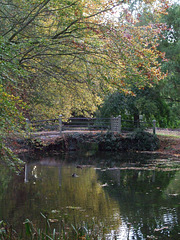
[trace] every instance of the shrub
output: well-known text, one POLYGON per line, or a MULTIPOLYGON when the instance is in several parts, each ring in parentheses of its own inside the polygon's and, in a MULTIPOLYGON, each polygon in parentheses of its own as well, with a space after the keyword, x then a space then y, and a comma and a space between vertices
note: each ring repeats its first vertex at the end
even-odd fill
POLYGON ((158 149, 159 147, 159 140, 157 136, 144 131, 145 130, 140 129, 136 129, 133 133, 129 135, 129 137, 132 141, 132 145, 133 149, 143 151, 153 151, 158 149))

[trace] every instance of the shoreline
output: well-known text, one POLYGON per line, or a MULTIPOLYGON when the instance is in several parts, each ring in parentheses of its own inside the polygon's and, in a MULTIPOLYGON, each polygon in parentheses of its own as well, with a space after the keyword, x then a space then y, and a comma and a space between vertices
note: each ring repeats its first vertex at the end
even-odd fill
POLYGON ((180 158, 180 138, 178 138, 170 136, 166 136, 158 135, 158 137, 160 141, 160 147, 156 152, 166 155, 172 156, 175 157, 180 158))
MULTIPOLYGON (((93 142, 96 135, 98 133, 105 134, 102 132, 86 132, 82 131, 77 133, 78 132, 67 131, 65 134, 64 132, 62 136, 59 136, 58 132, 54 132, 46 133, 47 132, 41 133, 37 133, 32 135, 31 138, 35 140, 40 141, 46 146, 55 144, 58 141, 63 141, 63 138, 67 138, 65 137, 70 135, 77 134, 77 136, 83 136, 87 134, 89 135, 89 142, 93 142)), ((152 151, 147 151, 150 153, 157 153, 165 155, 171 157, 180 158, 180 138, 174 136, 156 135, 159 139, 160 143, 160 145, 159 149, 152 151)), ((34 150, 29 147, 28 148, 23 146, 23 145, 20 141, 13 139, 12 142, 14 146, 12 150, 15 154, 19 154, 24 153, 31 152, 34 150)), ((123 138, 127 135, 123 134, 121 134, 122 138, 123 138)), ((146 151, 141 151, 144 152, 148 152, 146 151)))

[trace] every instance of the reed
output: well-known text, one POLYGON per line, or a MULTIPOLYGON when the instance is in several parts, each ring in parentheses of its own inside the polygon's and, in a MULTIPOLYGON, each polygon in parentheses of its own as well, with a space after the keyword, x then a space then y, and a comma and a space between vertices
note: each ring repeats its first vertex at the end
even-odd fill
POLYGON ((41 213, 41 214, 44 219, 45 224, 45 228, 41 229, 36 227, 33 223, 33 222, 28 219, 26 219, 24 223, 25 229, 25 233, 24 231, 23 236, 19 235, 12 227, 12 226, 8 224, 3 221, 0 221, 0 239, 3 240, 97 240, 101 239, 101 240, 105 239, 104 235, 104 227, 98 227, 98 226, 92 219, 92 223, 90 224, 83 222, 80 224, 73 224, 67 225, 63 219, 59 224, 58 231, 56 228, 52 227, 52 225, 50 221, 46 216, 41 213))

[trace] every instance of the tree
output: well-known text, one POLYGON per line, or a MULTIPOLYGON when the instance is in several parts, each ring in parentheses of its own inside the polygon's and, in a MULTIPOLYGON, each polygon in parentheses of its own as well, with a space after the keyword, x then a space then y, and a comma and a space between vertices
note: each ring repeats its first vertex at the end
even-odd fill
MULTIPOLYGON (((130 86, 133 83, 141 87, 145 85, 151 85, 155 82, 164 77, 160 72, 160 66, 156 60, 161 55, 156 49, 156 44, 158 37, 158 26, 151 26, 139 28, 132 26, 131 18, 127 18, 119 24, 115 24, 112 20, 104 19, 105 13, 128 1, 120 1, 74 1, 36 0, 27 3, 21 0, 13 1, 9 0, 7 3, 3 1, 1 3, 2 13, 1 11, 2 26, 0 30, 7 45, 14 44, 16 50, 13 55, 13 61, 16 61, 18 67, 26 70, 26 76, 21 77, 17 77, 16 86, 12 84, 14 88, 19 87, 18 95, 30 105, 30 110, 35 109, 38 111, 39 104, 49 106, 49 99, 47 90, 47 86, 51 85, 57 86, 60 97, 62 92, 71 92, 75 102, 79 102, 82 95, 81 89, 87 89, 91 99, 95 99, 95 104, 98 100, 100 92, 120 88, 130 92, 130 86), (151 44, 153 48, 146 47, 151 44), (81 91, 77 95, 77 90, 81 91)), ((6 80, 3 85, 7 85, 6 80)))
POLYGON ((175 4, 168 9, 168 14, 163 17, 164 21, 167 25, 167 29, 165 32, 165 37, 161 39, 159 47, 160 51, 162 51, 166 53, 166 55, 167 61, 163 62, 162 64, 162 68, 164 71, 168 71, 168 75, 160 84, 160 91, 162 96, 169 105, 172 110, 172 113, 174 117, 174 125, 175 127, 179 125, 180 107, 180 94, 179 96, 180 88, 180 53, 179 55, 180 49, 180 17, 179 19, 180 13, 180 6, 179 4, 175 4))
POLYGON ((25 106, 19 98, 12 95, 7 94, 4 90, 2 85, 0 85, 0 112, 1 116, 0 125, 0 160, 1 160, 9 165, 11 169, 12 169, 18 173, 21 169, 22 161, 19 160, 13 153, 10 147, 7 146, 7 138, 8 136, 13 134, 17 131, 20 130, 20 126, 21 126, 24 119, 21 113, 18 108, 22 108, 25 106))
POLYGON ((146 88, 142 89, 134 88, 133 91, 135 94, 134 96, 125 94, 126 93, 120 92, 115 92, 107 97, 105 101, 99 109, 98 114, 103 117, 108 117, 121 115, 123 119, 133 120, 136 124, 139 120, 139 115, 143 115, 143 119, 148 122, 152 122, 152 120, 156 118, 158 126, 162 127, 166 127, 167 125, 171 123, 170 112, 170 110, 168 106, 165 102, 161 97, 159 91, 155 88, 144 87, 146 88))
POLYGON ((18 172, 21 168, 22 162, 17 158, 16 158, 11 149, 7 144, 7 140, 10 135, 12 136, 15 132, 19 131, 24 121, 24 117, 23 116, 22 111, 25 106, 19 96, 16 96, 15 88, 13 86, 18 75, 23 74, 23 70, 18 67, 17 61, 14 57, 15 52, 16 54, 17 49, 16 45, 12 43, 7 45, 5 40, 0 36, 0 60, 1 61, 0 68, 0 99, 0 159, 7 163, 11 168, 18 172))
MULTIPOLYGON (((151 86, 165 76, 161 72, 161 67, 157 59, 164 56, 157 49, 157 42, 159 38, 160 29, 161 25, 153 25, 137 27, 133 22, 131 17, 127 15, 122 19, 120 23, 116 23, 107 17, 107 12, 113 13, 114 8, 130 1, 126 0, 75 1, 40 0, 25 1, 23 0, 0 0, 0 18, 1 22, 0 29, 1 36, 0 41, 1 60, 0 73, 0 80, 2 87, 2 91, 6 93, 8 97, 2 106, 1 118, 5 118, 2 112, 6 112, 8 117, 12 120, 14 115, 9 116, 7 112, 11 112, 11 108, 16 109, 19 116, 20 107, 11 100, 10 96, 17 97, 28 105, 29 109, 24 111, 24 115, 34 117, 43 109, 46 115, 58 114, 65 109, 67 109, 66 115, 68 116, 75 112, 80 112, 84 111, 88 114, 93 112, 103 96, 118 89, 131 94, 131 86, 135 85, 141 88, 146 85, 151 86), (94 101, 93 107, 88 103, 94 101), (71 104, 71 108, 65 107, 71 104)), ((10 126, 15 129, 19 123, 19 119, 15 124, 10 120, 10 126)), ((4 137, 8 132, 7 127, 2 127, 4 137)), ((151 6, 155 0, 150 0, 151 6)))

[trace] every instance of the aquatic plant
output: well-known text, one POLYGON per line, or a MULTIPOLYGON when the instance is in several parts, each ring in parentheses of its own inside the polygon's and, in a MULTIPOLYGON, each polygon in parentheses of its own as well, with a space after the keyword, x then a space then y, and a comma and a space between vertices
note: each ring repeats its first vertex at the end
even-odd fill
POLYGON ((78 240, 83 240, 81 239, 87 240, 106 239, 104 238, 105 232, 105 227, 103 226, 98 226, 92 219, 92 223, 90 225, 87 223, 83 222, 80 224, 73 224, 67 225, 65 220, 63 218, 59 224, 59 228, 58 230, 50 225, 50 224, 56 220, 48 219, 45 215, 41 214, 45 221, 45 228, 37 228, 33 222, 28 219, 25 220, 24 224, 25 228, 25 232, 22 236, 17 233, 12 227, 12 225, 10 225, 4 222, 5 221, 0 221, 0 239, 3 240, 67 240, 71 239, 78 240))
POLYGON ((2 220, 0 222, 0 239, 3 240, 16 240, 20 239, 20 237, 19 239, 17 233, 12 227, 12 226, 6 223, 2 220))

